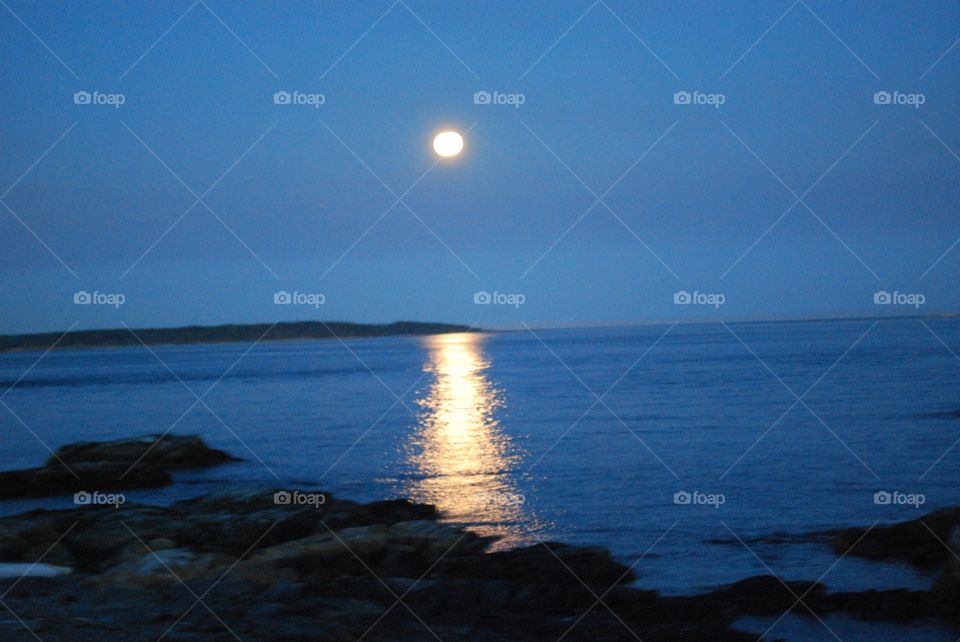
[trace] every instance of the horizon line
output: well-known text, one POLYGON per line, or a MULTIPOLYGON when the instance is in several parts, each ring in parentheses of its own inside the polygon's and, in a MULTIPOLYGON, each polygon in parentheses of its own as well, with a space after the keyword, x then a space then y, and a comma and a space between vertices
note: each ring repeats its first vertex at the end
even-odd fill
MULTIPOLYGON (((946 319, 960 317, 960 311, 947 311, 916 314, 884 315, 855 314, 844 316, 793 316, 766 318, 762 317, 751 317, 735 319, 705 319, 669 320, 665 319, 647 320, 637 319, 615 320, 561 321, 522 321, 482 325, 477 322, 470 324, 451 321, 427 321, 403 319, 381 322, 350 321, 335 319, 303 319, 284 321, 229 322, 209 324, 167 325, 134 328, 133 331, 166 331, 192 329, 209 329, 231 327, 247 327, 312 323, 325 324, 347 324, 359 326, 387 326, 403 324, 462 326, 478 332, 488 331, 492 332, 523 330, 527 328, 543 330, 662 326, 674 324, 683 325, 701 325, 721 323, 789 323, 876 320, 900 320, 933 318, 946 319)), ((48 335, 67 335, 90 332, 130 331, 130 327, 124 324, 119 327, 104 326, 79 329, 34 331, 14 333, 0 333, 0 338, 26 337, 48 335)))

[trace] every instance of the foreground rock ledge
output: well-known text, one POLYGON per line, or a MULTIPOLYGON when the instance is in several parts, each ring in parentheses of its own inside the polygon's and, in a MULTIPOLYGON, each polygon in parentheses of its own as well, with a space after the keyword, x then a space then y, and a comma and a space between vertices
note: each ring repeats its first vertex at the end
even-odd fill
MULTIPOLYGON (((443 640, 556 639, 586 614, 570 633, 572 639, 634 639, 624 622, 643 639, 752 639, 728 628, 728 617, 718 610, 695 612, 670 607, 655 593, 622 587, 633 575, 603 550, 552 544, 487 555, 488 539, 439 523, 435 508, 397 500, 361 504, 325 497, 318 507, 275 504, 273 493, 236 491, 161 507, 131 504, 57 511, 36 511, 0 520, 0 562, 41 562, 74 570, 71 575, 24 579, 3 599, 42 640, 157 639, 172 627, 164 640, 235 640, 228 627, 241 639, 356 640, 369 630, 365 640, 425 640, 437 635, 443 640), (588 611, 598 596, 613 588, 605 598, 624 624, 602 606, 588 611), (202 604, 193 604, 208 590, 202 604)), ((0 639, 34 639, 24 626, 12 618, 0 620, 0 639)), ((2 593, 14 580, 0 581, 2 593)))
POLYGON ((789 590, 774 576, 755 577, 701 596, 669 597, 627 586, 634 574, 603 550, 550 543, 498 553, 485 553, 490 540, 439 522, 435 508, 397 500, 360 504, 325 496, 313 506, 275 503, 272 491, 234 491, 162 507, 131 504, 57 511, 36 511, 0 519, 0 564, 7 568, 40 560, 47 568, 70 569, 72 573, 0 580, 5 604, 22 619, 0 618, 0 640, 45 640, 162 639, 177 640, 352 640, 495 640, 610 640, 752 640, 756 637, 730 628, 732 620, 747 614, 778 616, 794 604, 794 595, 808 592, 805 600, 818 614, 841 608, 868 617, 911 617, 929 614, 922 594, 874 591, 863 594, 827 594, 823 586, 805 582, 789 582, 789 590), (907 605, 907 612, 889 613, 891 604, 907 605))
POLYGON ((85 442, 64 446, 51 456, 43 467, 14 471, 0 472, 0 499, 26 498, 69 494, 85 490, 113 491, 166 486, 173 482, 169 470, 208 467, 239 460, 225 452, 208 446, 196 435, 180 436, 167 434, 104 442, 85 442))

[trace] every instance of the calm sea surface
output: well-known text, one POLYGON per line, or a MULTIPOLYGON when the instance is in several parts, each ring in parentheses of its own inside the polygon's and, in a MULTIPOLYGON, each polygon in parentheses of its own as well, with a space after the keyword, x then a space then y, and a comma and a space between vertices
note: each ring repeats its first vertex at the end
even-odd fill
MULTIPOLYGON (((436 504, 450 520, 501 538, 501 548, 551 539, 608 547, 623 563, 636 564, 639 585, 672 594, 689 593, 770 571, 791 579, 822 579, 833 590, 929 586, 932 578, 901 565, 872 563, 846 556, 842 561, 825 545, 763 542, 769 536, 905 520, 942 507, 960 505, 960 398, 960 324, 959 320, 853 320, 847 321, 659 326, 354 340, 215 345, 65 351, 0 354, 0 390, 8 390, 0 407, 1 467, 10 469, 39 465, 61 444, 164 432, 195 433, 246 461, 208 471, 181 473, 171 488, 127 493, 128 500, 167 502, 230 485, 257 484, 288 488, 322 487, 341 497, 362 500, 401 496, 436 504), (923 506, 875 504, 877 491, 923 494, 923 506)), ((843 639, 955 639, 957 634, 932 625, 923 629, 862 623, 847 617, 826 619, 843 639)), ((794 639, 831 637, 815 619, 788 616, 771 633, 794 639)), ((68 506, 69 499, 0 502, 4 514, 39 506, 68 506)), ((755 618, 742 626, 760 632, 774 621, 755 618)))

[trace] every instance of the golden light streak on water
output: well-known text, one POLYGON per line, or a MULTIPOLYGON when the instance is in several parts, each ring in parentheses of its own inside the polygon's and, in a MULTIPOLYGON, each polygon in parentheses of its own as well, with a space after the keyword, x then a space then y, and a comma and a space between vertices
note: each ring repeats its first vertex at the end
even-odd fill
POLYGON ((481 349, 486 335, 479 333, 457 333, 431 336, 423 339, 429 355, 423 368, 433 377, 433 382, 418 401, 421 411, 417 427, 406 447, 407 462, 415 473, 404 491, 415 500, 436 505, 443 513, 446 521, 473 524, 472 530, 481 535, 502 537, 492 550, 511 547, 537 540, 525 535, 534 527, 534 521, 524 508, 525 499, 516 486, 513 476, 521 458, 499 421, 498 412, 505 404, 503 392, 491 381, 486 372, 491 364, 481 349))

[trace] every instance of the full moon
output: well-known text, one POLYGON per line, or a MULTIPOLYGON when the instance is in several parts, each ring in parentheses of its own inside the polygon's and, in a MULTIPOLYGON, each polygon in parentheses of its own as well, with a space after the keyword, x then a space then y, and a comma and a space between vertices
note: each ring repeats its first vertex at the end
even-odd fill
POLYGON ((443 157, 450 157, 455 156, 462 151, 464 143, 462 136, 458 133, 454 131, 443 131, 434 138, 433 147, 437 154, 443 157))

